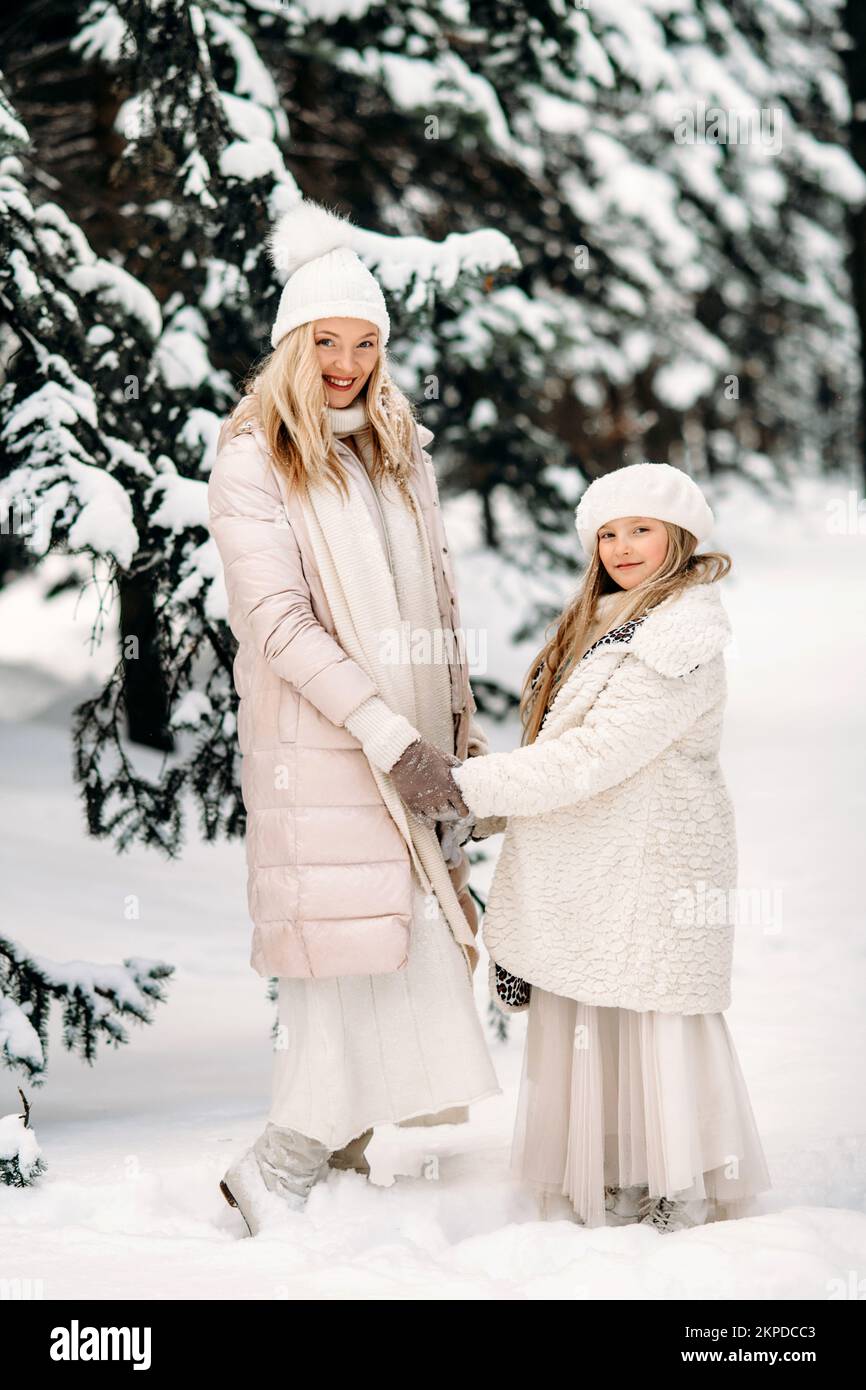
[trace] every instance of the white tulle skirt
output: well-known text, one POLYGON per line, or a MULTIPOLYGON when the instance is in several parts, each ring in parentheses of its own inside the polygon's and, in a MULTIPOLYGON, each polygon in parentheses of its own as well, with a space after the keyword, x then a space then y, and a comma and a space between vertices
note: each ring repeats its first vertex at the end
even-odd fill
POLYGON ((532 987, 511 1162, 512 1172, 541 1190, 568 1196, 578 1218, 590 1227, 605 1224, 605 1187, 645 1187, 651 1196, 668 1196, 682 1201, 708 1199, 710 1220, 747 1214, 753 1196, 772 1186, 744 1080, 724 1014, 682 1015, 593 1006, 532 987))

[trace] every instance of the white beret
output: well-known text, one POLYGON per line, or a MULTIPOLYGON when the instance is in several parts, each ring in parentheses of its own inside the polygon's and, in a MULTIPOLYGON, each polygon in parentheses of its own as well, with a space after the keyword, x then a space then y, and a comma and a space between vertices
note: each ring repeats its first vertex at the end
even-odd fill
POLYGON ((644 462, 616 469, 594 480, 586 489, 575 511, 575 525, 584 550, 590 558, 594 553, 597 531, 604 524, 623 517, 644 516, 677 524, 689 531, 701 542, 711 534, 714 523, 713 514, 699 486, 684 471, 665 463, 644 462))

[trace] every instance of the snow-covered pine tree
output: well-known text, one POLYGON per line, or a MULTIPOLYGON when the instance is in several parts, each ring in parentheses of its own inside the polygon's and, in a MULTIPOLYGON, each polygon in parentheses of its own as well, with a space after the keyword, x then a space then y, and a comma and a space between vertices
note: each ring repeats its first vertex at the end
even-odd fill
MULTIPOLYGON (((2 101, 0 139, 2 186, 0 225, 4 251, 0 282, 6 326, 15 343, 0 396, 4 479, 2 487, 4 514, 38 557, 52 549, 91 557, 94 583, 109 585, 120 576, 149 568, 142 541, 150 525, 146 491, 169 464, 152 445, 151 422, 161 416, 155 351, 162 332, 162 315, 155 297, 121 267, 96 255, 58 203, 31 201, 26 171, 33 158, 26 133, 6 100, 2 101)), ((165 787, 154 790, 133 768, 122 742, 124 662, 120 654, 114 678, 104 695, 84 708, 79 718, 78 770, 91 819, 105 801, 89 773, 90 749, 99 736, 109 739, 118 760, 112 777, 124 779, 131 797, 120 819, 155 838, 178 821, 174 792, 181 780, 170 772, 165 787)))
MULTIPOLYGON (((292 125, 286 160, 314 196, 346 205, 360 221, 409 236, 477 225, 479 209, 519 247, 524 269, 508 283, 441 285, 430 314, 399 314, 393 346, 401 380, 437 436, 436 455, 445 491, 477 500, 479 538, 520 574, 511 638, 535 634, 573 584, 579 566, 570 512, 587 477, 641 457, 667 458, 698 473, 744 472, 762 487, 805 465, 847 466, 859 387, 855 321, 847 303, 845 217, 866 186, 843 146, 847 107, 834 46, 837 0, 722 5, 701 0, 599 0, 590 7, 435 1, 426 6, 225 4, 200 7, 206 27, 232 24, 230 52, 241 51, 240 32, 280 87, 281 108, 292 125), (779 151, 767 148, 760 114, 779 120, 779 151)), ((481 679, 481 707, 497 715, 513 704, 513 689, 481 679)), ((257 73, 253 87, 260 99, 266 83, 257 73)))
POLYGON ((20 1087, 19 1092, 24 1108, 23 1113, 0 1116, 0 1184, 18 1187, 30 1186, 46 1171, 47 1165, 42 1157, 41 1150, 30 1123, 30 1105, 20 1087))
MULTIPOLYGON (((193 783, 208 833, 237 833, 242 824, 230 704, 231 635, 200 601, 211 572, 197 569, 199 547, 207 545, 205 467, 222 415, 232 399, 232 379, 208 360, 208 316, 257 351, 258 341, 250 338, 251 311, 243 327, 232 320, 233 307, 256 305, 258 294, 275 290, 255 275, 259 257, 244 254, 243 237, 268 225, 259 185, 271 191, 275 179, 254 177, 249 154, 260 154, 264 141, 255 136, 249 149, 234 139, 220 92, 211 77, 194 6, 132 4, 123 18, 110 6, 89 7, 89 21, 70 45, 70 63, 101 61, 117 74, 119 91, 135 89, 118 120, 126 136, 125 164, 117 179, 139 200, 125 209, 136 234, 107 261, 94 257, 79 229, 77 249, 97 280, 121 283, 120 311, 144 321, 121 358, 118 353, 117 304, 105 313, 107 296, 91 297, 89 332, 101 355, 78 343, 67 357, 80 365, 111 435, 86 481, 112 499, 127 523, 120 547, 111 543, 117 520, 103 507, 86 535, 80 521, 88 500, 78 492, 79 472, 67 479, 67 515, 75 520, 75 531, 36 511, 45 544, 107 556, 117 590, 140 597, 138 622, 121 624, 122 649, 114 676, 98 697, 79 708, 75 726, 76 766, 92 834, 112 836, 120 849, 136 839, 173 853, 180 843, 184 787, 193 783), (136 767, 125 737, 131 682, 142 663, 155 660, 165 678, 172 731, 207 729, 206 738, 188 740, 185 757, 152 779, 136 767), (228 175, 210 169, 201 151, 224 153, 245 171, 234 215, 225 191, 228 175), (219 260, 220 238, 232 244, 232 263, 219 260), (123 255, 139 274, 135 277, 115 263, 123 255), (172 79, 174 60, 187 78, 186 84, 172 79), (154 282, 163 303, 145 286, 143 271, 154 282), (225 206, 213 222, 207 221, 221 198, 225 206)), ((51 477, 42 477, 45 454, 19 432, 24 415, 12 406, 28 388, 17 354, 6 392, 6 447, 33 462, 14 471, 5 491, 22 508, 34 510, 51 477)), ((272 171, 298 196, 272 144, 272 171)), ((238 125, 255 123, 256 111, 234 111, 238 125)), ((11 322, 17 332, 30 305, 25 298, 11 322)), ((74 457, 77 439, 58 441, 74 457)), ((70 267, 61 260, 56 267, 66 282, 70 267)))
POLYGON ((35 1086, 43 1084, 46 1069, 49 1017, 52 1005, 61 1009, 63 1046, 91 1065, 96 1059, 100 1039, 116 1047, 129 1042, 125 1021, 152 1022, 152 1004, 166 1001, 164 981, 172 974, 174 967, 163 961, 131 956, 118 965, 76 960, 59 962, 29 952, 18 942, 0 935, 0 1059, 5 1067, 25 1073, 35 1086))
MULTIPOLYGON (((0 297, 6 322, 16 341, 14 365, 2 390, 4 456, 13 466, 3 485, 2 514, 7 524, 27 537, 36 555, 55 545, 121 567, 130 563, 138 545, 129 482, 142 470, 154 474, 134 445, 115 434, 118 412, 112 384, 133 360, 141 361, 148 333, 155 340, 160 318, 157 304, 120 269, 94 256, 79 230, 54 203, 33 207, 23 179, 30 141, 6 97, 0 91, 0 297)), ((64 1045, 92 1063, 100 1036, 117 1044, 127 1041, 123 1017, 150 1022, 149 1003, 165 999, 161 983, 173 969, 163 962, 131 958, 121 966, 53 961, 28 953, 20 943, 0 936, 0 1056, 6 1066, 24 1070, 37 1085, 45 1068, 49 1011, 53 1002, 62 1008, 64 1045)))
POLYGON ((374 216, 404 230, 461 225, 483 205, 487 219, 510 235, 524 266, 515 280, 458 311, 442 298, 422 364, 441 385, 424 418, 437 433, 437 461, 451 460, 451 489, 480 499, 481 539, 523 572, 529 631, 554 612, 551 581, 577 571, 571 510, 587 477, 642 458, 666 459, 701 476, 740 471, 760 486, 778 486, 796 468, 851 466, 860 382, 856 328, 846 267, 846 214, 866 197, 866 182, 844 146, 850 112, 837 51, 839 0, 595 0, 587 5, 432 2, 424 5, 291 6, 283 27, 264 9, 259 20, 280 44, 289 33, 293 82, 288 89, 295 148, 310 169, 374 216))
MULTIPOLYGON (((158 298, 163 317, 142 434, 133 444, 157 475, 128 481, 139 546, 132 564, 152 585, 173 728, 184 735, 158 786, 144 787, 118 753, 116 682, 79 728, 80 765, 93 833, 176 845, 181 791, 194 792, 207 835, 241 830, 228 673, 231 653, 202 500, 214 433, 240 374, 265 346, 278 288, 264 257, 265 229, 298 190, 349 210, 357 222, 398 236, 385 258, 369 252, 396 304, 393 358, 436 438, 436 461, 449 489, 476 500, 479 538, 521 577, 508 637, 537 632, 577 573, 571 509, 587 476, 638 457, 667 458, 700 474, 742 470, 759 484, 798 466, 845 463, 856 406, 856 332, 846 296, 844 219, 866 184, 842 145, 848 108, 833 45, 837 0, 595 0, 591 6, 434 0, 429 4, 281 5, 278 0, 92 1, 65 59, 113 73, 127 155, 117 176, 130 233, 117 260, 158 298), (476 229, 482 220, 508 235, 524 265, 513 279, 466 272, 456 241, 445 255, 423 239, 476 229), (782 143, 775 151, 728 128, 763 111, 780 113, 782 143)), ((481 701, 505 706, 515 693, 491 679, 481 701)))
MULTIPOLYGON (((116 174, 130 231, 122 247, 110 247, 111 261, 97 259, 100 277, 123 277, 124 295, 115 294, 114 310, 134 320, 135 288, 154 319, 152 334, 139 334, 133 361, 107 378, 86 370, 97 407, 111 423, 111 441, 98 455, 107 491, 120 481, 136 539, 122 557, 108 556, 116 585, 143 575, 153 598, 155 651, 168 689, 170 729, 181 738, 155 780, 139 768, 123 734, 129 662, 120 662, 106 690, 80 708, 75 725, 76 765, 92 834, 110 836, 121 850, 136 839, 175 854, 181 842, 185 793, 191 793, 207 838, 243 831, 230 668, 233 654, 217 555, 206 528, 206 479, 221 417, 234 399, 234 380, 265 348, 280 286, 266 255, 266 235, 279 213, 302 196, 282 157, 289 133, 280 94, 253 41, 259 16, 247 5, 94 1, 69 45, 71 59, 113 72, 118 95, 115 125, 126 141, 116 174)), ((361 252, 384 278, 407 327, 426 321, 436 290, 475 293, 499 267, 518 264, 514 249, 502 234, 477 232, 434 242, 368 234, 361 252)), ((40 505, 42 456, 23 432, 27 416, 15 408, 21 392, 17 355, 7 385, 7 436, 23 463, 8 478, 4 493, 26 509, 40 505)), ((67 523, 83 506, 75 488, 80 472, 64 481, 64 514, 37 512, 47 544, 79 549, 67 523)), ((103 331, 98 295, 87 300, 97 336, 103 331)), ((94 256, 80 233, 81 257, 94 256)))
MULTIPOLYGON (((858 0, 846 0, 843 7, 844 27, 836 34, 836 43, 845 67, 848 92, 848 103, 851 113, 849 126, 851 155, 866 175, 866 10, 858 0)), ((851 246, 851 273, 854 309, 859 327, 861 363, 861 377, 866 359, 866 203, 851 207, 849 219, 849 239, 851 246)), ((866 496, 866 394, 861 393, 859 426, 857 440, 861 461, 861 490, 866 496)))

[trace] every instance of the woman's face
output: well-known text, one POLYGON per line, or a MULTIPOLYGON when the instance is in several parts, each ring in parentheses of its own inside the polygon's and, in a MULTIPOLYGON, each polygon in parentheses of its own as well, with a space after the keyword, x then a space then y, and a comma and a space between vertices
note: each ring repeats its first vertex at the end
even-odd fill
POLYGON ((365 320, 337 317, 315 321, 314 326, 314 338, 328 404, 337 409, 348 406, 357 397, 369 378, 379 354, 379 331, 375 325, 365 320))
POLYGON ((668 535, 663 522, 654 518, 640 517, 629 517, 612 520, 599 528, 597 534, 600 559, 608 575, 623 589, 630 589, 649 577, 659 569, 667 555, 668 535))

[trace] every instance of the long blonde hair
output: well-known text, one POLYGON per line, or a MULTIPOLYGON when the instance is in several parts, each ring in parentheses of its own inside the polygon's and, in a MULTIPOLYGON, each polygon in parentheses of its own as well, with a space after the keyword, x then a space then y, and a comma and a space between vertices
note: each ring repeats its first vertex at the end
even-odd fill
MULTIPOLYGON (((592 627, 597 599, 606 593, 621 592, 603 567, 597 542, 580 590, 555 622, 555 630, 531 664, 522 690, 519 709, 523 727, 522 744, 529 744, 535 740, 546 712, 566 669, 582 654, 586 639, 592 627)), ((647 613, 661 602, 692 584, 717 582, 731 570, 731 557, 721 552, 694 553, 698 542, 692 533, 673 523, 663 522, 668 535, 667 553, 660 567, 631 591, 633 597, 617 610, 617 626, 647 613)))
MULTIPOLYGON (((244 383, 245 394, 225 424, 228 438, 250 419, 261 425, 274 462, 288 480, 290 488, 305 493, 311 483, 332 482, 345 497, 349 492, 346 475, 334 450, 334 436, 330 426, 325 389, 315 343, 313 321, 292 329, 263 361, 254 366, 244 383)), ((371 477, 390 476, 411 503, 413 408, 391 378, 385 353, 381 350, 365 387, 365 397, 372 444, 371 477)))

